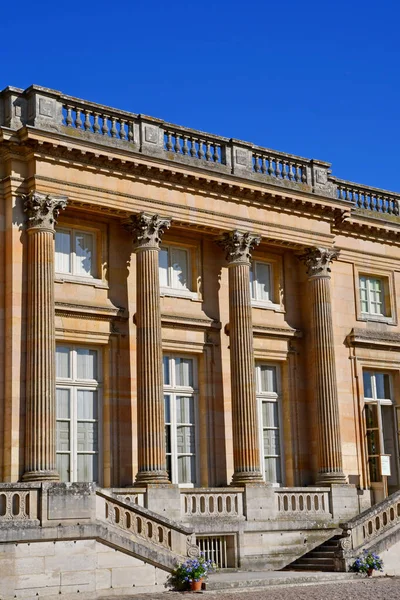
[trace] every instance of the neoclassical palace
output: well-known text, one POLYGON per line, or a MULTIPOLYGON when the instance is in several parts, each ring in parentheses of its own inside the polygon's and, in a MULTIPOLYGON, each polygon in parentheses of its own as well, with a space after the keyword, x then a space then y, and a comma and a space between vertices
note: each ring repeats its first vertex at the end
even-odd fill
POLYGON ((400 195, 333 177, 330 163, 271 150, 232 138, 221 137, 76 98, 33 85, 25 90, 9 87, 0 92, 1 295, 0 428, 0 598, 36 597, 79 593, 79 597, 160 589, 177 560, 203 552, 223 567, 271 569, 314 565, 313 551, 334 540, 336 549, 319 565, 342 571, 363 547, 390 553, 400 539, 400 195), (27 576, 22 561, 30 561, 27 576))

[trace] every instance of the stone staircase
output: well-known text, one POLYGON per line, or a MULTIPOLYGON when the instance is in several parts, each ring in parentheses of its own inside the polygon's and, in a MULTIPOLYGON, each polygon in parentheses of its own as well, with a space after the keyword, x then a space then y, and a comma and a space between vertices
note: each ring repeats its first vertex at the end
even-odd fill
POLYGON ((397 491, 384 500, 361 513, 347 522, 339 524, 343 533, 334 536, 285 567, 286 571, 323 571, 327 572, 338 571, 346 572, 354 560, 365 550, 381 553, 389 551, 400 543, 400 491, 397 491))
POLYGON ((331 572, 335 571, 335 557, 340 549, 340 543, 341 535, 336 535, 331 538, 296 560, 283 570, 290 571, 318 571, 331 572))

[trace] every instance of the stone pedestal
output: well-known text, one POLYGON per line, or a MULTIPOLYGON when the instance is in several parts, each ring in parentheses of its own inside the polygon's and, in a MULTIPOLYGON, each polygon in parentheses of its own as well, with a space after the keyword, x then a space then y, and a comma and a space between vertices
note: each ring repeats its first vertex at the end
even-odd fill
POLYGON ((55 317, 54 294, 54 228, 59 211, 66 206, 66 197, 47 196, 34 192, 25 199, 25 211, 28 216, 27 230, 28 234, 28 281, 27 348, 25 468, 24 481, 57 481, 59 477, 56 468, 56 409, 55 386, 55 317))
POLYGON ((136 478, 136 485, 169 483, 169 477, 166 470, 165 427, 163 388, 161 319, 160 306, 159 265, 158 256, 161 237, 164 230, 171 222, 156 215, 141 214, 131 217, 128 227, 133 234, 137 263, 136 297, 137 301, 136 323, 137 327, 137 371, 138 443, 138 472, 136 478))
POLYGON ((330 263, 339 256, 337 251, 323 248, 312 248, 299 258, 306 264, 309 280, 309 291, 312 315, 312 344, 313 352, 312 356, 315 373, 315 389, 318 418, 318 461, 319 467, 316 485, 325 486, 331 484, 346 484, 347 480, 343 472, 341 441, 339 419, 335 357, 330 284, 330 263))
POLYGON ((251 234, 234 231, 224 235, 218 242, 226 251, 229 271, 229 324, 231 371, 231 387, 233 434, 234 470, 232 485, 240 486, 249 483, 263 483, 260 467, 260 453, 255 380, 255 371, 250 291, 250 261, 252 248, 260 242, 260 238, 251 234))

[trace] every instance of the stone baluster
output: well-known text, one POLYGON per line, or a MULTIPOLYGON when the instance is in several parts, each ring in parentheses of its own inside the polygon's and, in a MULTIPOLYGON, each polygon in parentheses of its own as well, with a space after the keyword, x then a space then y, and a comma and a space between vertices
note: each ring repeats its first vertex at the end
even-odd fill
POLYGON ((25 468, 24 481, 51 480, 59 480, 56 468, 56 406, 55 383, 55 316, 54 293, 54 229, 59 211, 66 207, 67 197, 46 195, 34 192, 25 198, 25 211, 28 216, 27 230, 28 234, 28 282, 27 295, 28 299, 27 328, 26 407, 25 468))
POLYGON ((127 228, 133 233, 134 246, 137 257, 137 310, 136 314, 137 336, 137 389, 138 431, 138 471, 136 485, 170 483, 166 467, 164 399, 163 394, 162 346, 159 275, 159 262, 158 257, 161 238, 164 229, 169 227, 170 220, 154 215, 142 213, 131 217, 127 228))
POLYGON ((235 231, 226 234, 217 243, 225 249, 229 273, 229 314, 230 322, 229 326, 231 369, 231 389, 233 432, 234 472, 232 485, 242 485, 248 483, 261 483, 263 479, 260 469, 260 453, 255 382, 255 371, 250 290, 250 267, 251 251, 254 246, 260 243, 260 237, 247 233, 235 231))
POLYGON ((338 257, 339 252, 333 249, 317 248, 309 248, 300 258, 306 265, 309 282, 311 309, 311 326, 313 351, 312 356, 315 372, 315 386, 318 420, 318 451, 319 469, 317 479, 317 485, 343 484, 348 483, 343 472, 336 373, 331 299, 330 282, 331 262, 338 257))

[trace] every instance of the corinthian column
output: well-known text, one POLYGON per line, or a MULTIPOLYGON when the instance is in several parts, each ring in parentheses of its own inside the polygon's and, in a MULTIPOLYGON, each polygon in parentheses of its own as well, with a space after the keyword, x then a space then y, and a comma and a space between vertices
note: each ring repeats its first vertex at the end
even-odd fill
POLYGON ((347 483, 343 470, 338 407, 338 396, 336 375, 333 328, 330 283, 331 262, 338 257, 339 252, 331 249, 317 248, 310 248, 300 258, 306 265, 309 282, 310 296, 312 312, 312 343, 314 351, 312 356, 315 373, 315 384, 318 420, 318 450, 319 468, 317 480, 318 485, 347 483))
POLYGON ((67 198, 62 196, 43 195, 33 191, 25 200, 25 211, 28 216, 27 230, 28 236, 28 299, 26 397, 25 472, 22 479, 28 481, 59 480, 56 468, 56 411, 55 388, 55 318, 54 295, 54 240, 56 219, 60 210, 66 208, 67 198))
POLYGON ((169 483, 169 477, 166 468, 165 434, 165 424, 163 390, 162 349, 159 273, 159 262, 158 257, 161 238, 164 229, 169 227, 170 220, 157 216, 143 213, 131 217, 128 227, 132 233, 137 257, 137 278, 136 283, 137 305, 136 317, 137 333, 137 395, 138 417, 138 471, 135 484, 162 484, 169 483))
POLYGON ((260 453, 255 382, 255 371, 250 290, 250 267, 251 251, 254 246, 260 243, 260 237, 247 233, 234 232, 226 233, 218 243, 227 251, 226 258, 228 262, 229 278, 229 314, 230 322, 229 327, 231 370, 231 388, 233 431, 234 472, 232 485, 242 485, 248 483, 259 483, 263 481, 260 466, 260 453))

